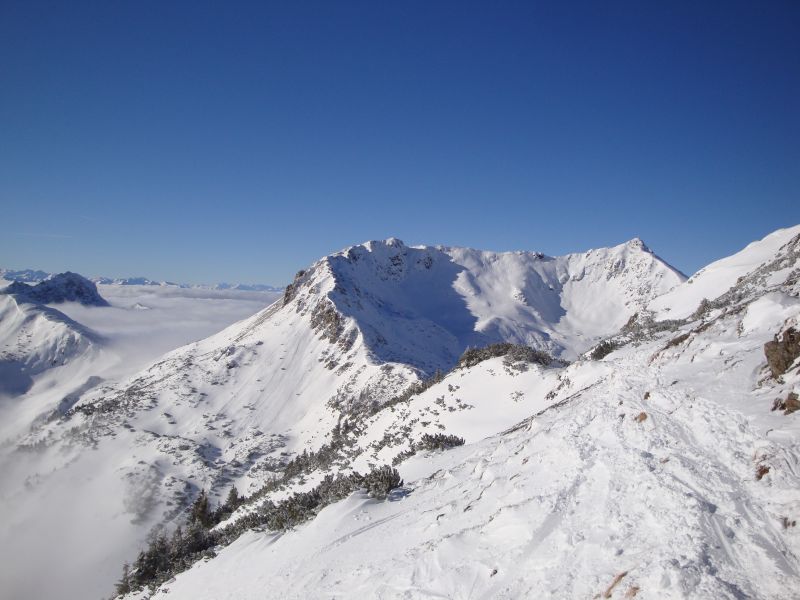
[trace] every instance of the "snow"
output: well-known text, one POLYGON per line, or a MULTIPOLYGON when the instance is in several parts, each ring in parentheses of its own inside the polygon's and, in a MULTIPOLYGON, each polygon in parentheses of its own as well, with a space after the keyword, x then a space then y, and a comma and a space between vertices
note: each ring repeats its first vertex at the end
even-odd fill
MULTIPOLYGON (((251 532, 163 586, 152 598, 422 598, 625 597, 650 598, 793 598, 800 582, 800 537, 793 528, 783 529, 782 518, 796 515, 800 469, 797 418, 769 411, 773 397, 799 387, 797 373, 778 383, 765 379, 763 344, 800 314, 796 285, 769 278, 770 289, 727 314, 718 310, 701 326, 689 323, 681 330, 624 347, 601 362, 581 360, 562 370, 533 366, 522 373, 496 358, 455 372, 421 394, 371 418, 361 439, 355 466, 385 461, 406 447, 404 441, 375 450, 381 434, 412 423, 409 440, 438 427, 466 438, 468 445, 448 451, 419 454, 399 465, 407 484, 387 502, 376 502, 359 493, 325 509, 311 522, 286 533, 251 532), (759 464, 772 468, 762 480, 755 478, 759 464), (682 331, 690 335, 683 343, 667 344, 682 331)), ((729 263, 742 265, 732 283, 771 258, 764 255, 734 257, 729 263)))
POLYGON ((537 252, 496 253, 463 248, 429 247, 407 247, 394 238, 385 242, 370 242, 349 248, 328 258, 326 265, 337 284, 330 296, 339 311, 355 321, 375 359, 413 365, 428 373, 451 367, 466 347, 504 341, 530 345, 572 360, 604 337, 617 330, 635 312, 645 306, 648 301, 680 284, 685 277, 650 252, 638 239, 619 246, 553 258, 537 252))
POLYGON ((696 310, 703 299, 713 300, 725 292, 736 283, 739 278, 751 272, 776 255, 781 248, 800 233, 800 225, 777 230, 761 240, 753 242, 741 251, 729 257, 724 258, 701 269, 681 285, 651 303, 648 308, 657 314, 657 318, 684 318, 690 315, 696 310))
MULTIPOLYGON (((367 499, 361 492, 323 510, 313 521, 286 533, 251 532, 163 586, 152 598, 460 598, 595 597, 619 580, 610 597, 665 598, 795 598, 800 581, 800 534, 781 525, 782 516, 795 517, 800 496, 799 421, 768 411, 777 383, 762 382, 763 343, 771 337, 776 320, 765 315, 773 306, 782 305, 784 314, 800 315, 798 298, 774 293, 749 304, 747 311, 716 321, 682 346, 662 352, 667 336, 618 351, 609 361, 575 363, 558 374, 537 368, 519 375, 508 372, 498 358, 454 374, 411 401, 409 411, 419 414, 458 381, 468 402, 483 403, 479 409, 460 412, 447 423, 454 433, 464 433, 470 444, 448 451, 419 455, 399 465, 406 486, 385 503, 367 499), (519 410, 529 416, 510 429, 504 421, 506 391, 517 388, 535 400, 519 410), (541 392, 559 379, 572 381, 548 401, 541 392), (760 481, 754 475, 759 464, 769 464, 771 471, 760 481)), ((384 414, 372 424, 377 430, 387 427, 384 414)))
MULTIPOLYGON (((251 494, 293 453, 320 448, 341 418, 357 423, 346 471, 394 461, 426 432, 461 435, 468 444, 443 452, 421 452, 399 463, 405 486, 380 503, 359 492, 322 510, 316 518, 286 533, 250 532, 161 587, 157 598, 458 598, 595 597, 617 582, 610 597, 665 598, 791 598, 798 585, 800 534, 781 526, 782 517, 796 517, 800 472, 797 416, 770 411, 774 399, 800 388, 795 371, 774 382, 764 370, 763 344, 800 316, 795 263, 768 271, 747 294, 697 320, 628 344, 598 362, 582 357, 587 348, 618 330, 636 312, 651 310, 660 318, 693 313, 702 297, 715 298, 780 252, 800 228, 786 229, 695 275, 692 285, 636 238, 623 245, 555 258, 534 252, 496 253, 460 248, 404 245, 399 239, 368 242, 325 257, 301 273, 279 301, 214 334, 207 317, 230 323, 244 317, 246 303, 210 289, 188 299, 171 287, 99 286, 112 308, 59 305, 68 317, 95 332, 104 356, 126 356, 126 361, 77 360, 69 379, 53 369, 37 378, 25 402, 53 408, 71 391, 69 418, 36 422, 0 454, 5 512, 15 515, 0 530, 0 540, 24 537, 21 553, 0 556, 18 575, 1 582, 13 597, 84 597, 108 594, 124 560, 132 560, 152 525, 178 523, 185 505, 202 486, 217 500, 233 486, 251 494), (437 369, 450 369, 466 347, 497 341, 523 342, 576 362, 566 367, 510 364, 501 357, 450 372, 442 381, 403 402, 391 399, 437 369), (49 579, 30 582, 36 549, 38 561, 61 566, 49 579), (761 481, 754 476, 759 465, 771 466, 761 481), (46 549, 34 540, 51 539, 46 549)), ((274 493, 272 500, 311 486, 324 474, 314 472, 305 481, 274 493)))
MULTIPOLYGON (((99 285, 100 293, 111 302, 109 307, 86 307, 74 302, 49 306, 18 304, 11 296, 0 296, 0 370, 0 384, 22 383, 16 390, 0 390, 0 471, 4 483, 0 491, 0 508, 5 516, 0 529, 0 589, 4 598, 107 598, 121 565, 144 540, 144 535, 162 514, 150 515, 152 486, 163 476, 152 468, 143 468, 139 461, 159 461, 159 455, 137 449, 149 436, 128 436, 123 428, 118 436, 103 438, 102 452, 93 451, 79 435, 68 437, 62 446, 25 450, 19 445, 35 424, 40 424, 55 411, 68 409, 86 394, 110 381, 129 376, 170 350, 213 333, 271 303, 279 294, 232 291, 182 290, 172 288, 99 285), (7 354, 11 352, 19 364, 10 364, 7 354), (45 564, 49 577, 39 577, 45 564), (136 306, 147 306, 149 310, 136 310, 136 306)), ((182 490, 183 482, 173 481, 165 467, 163 483, 171 489, 182 490)))

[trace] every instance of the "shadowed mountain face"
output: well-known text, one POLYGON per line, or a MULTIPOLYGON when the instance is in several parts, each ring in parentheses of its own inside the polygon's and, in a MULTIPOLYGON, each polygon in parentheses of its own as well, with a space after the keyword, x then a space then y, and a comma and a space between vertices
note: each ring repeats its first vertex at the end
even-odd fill
POLYGON ((619 246, 560 257, 549 257, 537 252, 496 253, 462 248, 408 247, 395 238, 358 245, 322 260, 335 284, 327 296, 341 315, 354 322, 370 354, 378 362, 400 362, 428 372, 451 367, 466 348, 504 341, 526 344, 568 359, 575 358, 602 337, 617 329, 649 300, 683 282, 684 276, 654 255, 638 239, 619 246))
POLYGON ((344 253, 330 257, 328 263, 336 284, 329 297, 342 315, 355 321, 367 347, 377 362, 402 362, 431 373, 454 364, 467 346, 483 345, 484 334, 475 330, 478 318, 471 313, 465 299, 454 287, 465 269, 439 248, 408 248, 395 239, 384 243, 373 243, 353 247, 344 253))
POLYGON ((14 281, 11 285, 4 289, 3 293, 14 295, 19 302, 24 302, 40 304, 47 304, 69 302, 77 302, 86 306, 109 306, 108 302, 100 296, 94 283, 78 274, 70 272, 65 272, 54 276, 35 285, 29 285, 20 281, 14 281))

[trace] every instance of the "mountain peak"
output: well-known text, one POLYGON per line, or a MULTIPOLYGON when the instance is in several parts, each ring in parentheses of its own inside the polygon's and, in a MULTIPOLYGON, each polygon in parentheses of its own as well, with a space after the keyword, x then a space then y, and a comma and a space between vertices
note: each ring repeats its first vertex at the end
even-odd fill
POLYGON ((88 306, 109 306, 108 302, 98 293, 96 285, 91 281, 76 273, 68 272, 57 274, 35 285, 30 285, 16 281, 2 291, 3 293, 13 295, 18 301, 39 304, 59 303, 73 301, 88 306))
MULTIPOLYGON (((578 356, 599 339, 615 331, 646 302, 680 284, 683 278, 671 267, 653 255, 639 238, 616 247, 551 258, 537 252, 492 252, 466 248, 435 246, 406 246, 397 237, 355 245, 323 259, 332 283, 320 288, 318 280, 304 279, 307 290, 316 290, 341 316, 343 329, 348 323, 376 363, 395 362, 413 366, 428 374, 451 367, 467 347, 506 342, 529 345, 569 360, 578 356)), ((290 301, 303 284, 298 281, 286 298, 290 301)))
POLYGON ((637 236, 628 241, 625 245, 630 248, 635 249, 641 250, 645 252, 652 252, 642 239, 637 236))

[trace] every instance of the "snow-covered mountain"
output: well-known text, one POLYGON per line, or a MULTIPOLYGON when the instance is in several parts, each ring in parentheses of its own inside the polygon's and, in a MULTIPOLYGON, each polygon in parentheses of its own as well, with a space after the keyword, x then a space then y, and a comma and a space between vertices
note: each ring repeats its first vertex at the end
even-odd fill
MULTIPOLYGON (((593 360, 587 356, 563 368, 526 364, 498 357, 452 371, 441 381, 350 424, 355 428, 344 459, 331 470, 362 469, 368 462, 396 462, 406 484, 386 503, 358 493, 322 509, 314 519, 287 532, 251 531, 162 586, 155 594, 137 593, 132 598, 320 598, 324 597, 427 598, 603 597, 608 598, 795 598, 800 582, 800 539, 796 527, 800 485, 797 400, 800 383, 797 331, 800 309, 800 227, 783 230, 708 268, 640 310, 593 360), (444 452, 410 452, 425 430, 464 435, 468 445, 444 452), (778 371, 769 356, 776 345, 788 356, 778 371)), ((310 489, 322 476, 315 471, 244 505, 219 527, 259 517, 268 501, 286 498, 289 490, 310 489)))
MULTIPOLYGON (((94 544, 78 552, 68 534, 54 551, 104 574, 84 579, 66 597, 108 593, 110 579, 124 559, 133 560, 151 525, 180 523, 202 487, 220 502, 233 484, 251 498, 218 527, 228 544, 234 530, 265 521, 273 504, 319 484, 327 474, 369 471, 374 465, 396 464, 407 484, 383 503, 356 492, 288 533, 250 532, 218 550, 218 557, 178 575, 155 595, 181 598, 348 597, 579 597, 608 593, 605 597, 785 597, 798 578, 797 539, 776 525, 799 499, 795 418, 770 411, 775 396, 788 400, 797 386, 796 369, 775 379, 768 375, 763 345, 791 328, 798 315, 798 228, 778 232, 731 259, 739 271, 723 280, 697 274, 689 281, 636 240, 614 247, 561 257, 440 247, 409 247, 394 239, 357 245, 326 257, 300 272, 277 303, 211 337, 171 352, 135 376, 82 391, 61 418, 38 423, 16 446, 36 450, 15 461, 6 496, 25 498, 23 473, 37 472, 36 489, 53 490, 77 478, 91 482, 55 512, 68 515, 75 530, 92 529, 94 544), (467 445, 445 452, 426 451, 437 433, 463 437, 467 445)), ((8 530, 19 535, 28 523, 18 516, 8 530)))
MULTIPOLYGON (((58 368, 63 371, 74 366, 76 359, 96 358, 98 348, 101 344, 101 336, 47 304, 62 304, 66 302, 76 302, 85 306, 109 306, 98 293, 95 285, 78 274, 68 272, 56 275, 33 286, 17 280, 0 290, 0 400, 8 396, 14 397, 27 392, 34 383, 34 377, 50 369, 58 368)), ((0 428, 0 432, 9 431, 8 423, 4 422, 0 428)))
MULTIPOLYGON (((407 386, 453 366, 466 348, 502 341, 525 344, 563 358, 575 358, 603 337, 613 333, 650 299, 677 286, 684 277, 652 254, 638 239, 614 248, 556 258, 534 253, 490 253, 464 249, 407 246, 393 239, 355 246, 325 258, 300 273, 286 291, 282 301, 212 337, 169 354, 147 370, 122 383, 87 396, 78 403, 74 421, 92 429, 100 421, 138 418, 144 429, 214 447, 226 465, 232 461, 242 464, 233 474, 255 484, 263 479, 263 466, 281 458, 279 453, 321 444, 337 422, 352 411, 376 406, 402 392, 407 386), (163 406, 171 418, 153 418, 150 406, 163 406), (208 416, 197 430, 197 406, 208 416), (256 430, 270 434, 265 437, 249 435, 256 430)), ((220 471, 223 482, 232 474, 220 471)))
MULTIPOLYGON (((118 490, 91 513, 116 523, 115 535, 97 540, 96 558, 114 562, 130 555, 152 525, 178 518, 199 487, 206 487, 215 495, 224 494, 234 480, 242 491, 253 491, 280 471, 287 455, 326 444, 340 420, 371 410, 405 391, 409 385, 453 366, 466 347, 494 341, 522 341, 565 357, 574 357, 623 323, 650 298, 679 284, 683 277, 646 249, 638 240, 613 248, 556 258, 536 253, 493 253, 462 249, 405 246, 396 239, 354 246, 323 259, 299 274, 280 302, 210 338, 172 352, 146 370, 126 380, 85 389, 62 419, 39 423, 19 442, 20 447, 53 448, 48 467, 81 474, 90 462, 82 446, 99 447, 113 469, 92 464, 93 478, 106 489, 118 490), (592 323, 592 313, 603 316, 601 324, 592 323), (128 458, 132 447, 138 448, 135 461, 128 458), (592 291, 592 302, 579 296, 592 291)), ((80 523, 80 510, 70 518, 80 523)))
POLYGON ((233 283, 199 284, 178 283, 170 281, 158 281, 143 277, 112 278, 108 277, 96 277, 92 279, 95 283, 105 285, 136 286, 150 286, 173 287, 185 289, 233 290, 238 291, 273 292, 281 292, 285 288, 262 284, 233 283))
POLYGON ((48 369, 67 365, 76 358, 89 352, 99 343, 99 337, 95 333, 53 308, 20 300, 14 294, 0 294, 0 397, 25 393, 32 386, 34 376, 48 369))
POLYGON ((25 283, 38 283, 46 279, 52 275, 51 274, 40 270, 27 269, 21 270, 8 269, 0 268, 0 279, 4 279, 8 281, 19 281, 25 283))

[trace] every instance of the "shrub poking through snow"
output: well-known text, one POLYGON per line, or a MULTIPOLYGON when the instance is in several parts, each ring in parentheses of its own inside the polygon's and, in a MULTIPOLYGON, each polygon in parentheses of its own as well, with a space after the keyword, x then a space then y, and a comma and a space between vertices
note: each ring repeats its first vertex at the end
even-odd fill
POLYGON ((663 349, 664 350, 674 347, 676 347, 684 342, 689 339, 691 333, 683 333, 670 340, 663 349))
POLYGON ((628 573, 627 570, 616 575, 609 586, 604 592, 603 597, 607 599, 612 597, 614 589, 620 582, 628 573))
POLYGON ((395 489, 403 485, 403 481, 399 473, 395 468, 386 465, 372 471, 363 478, 363 485, 371 496, 377 499, 382 500, 386 498, 391 490, 395 489))
POLYGON ((466 441, 462 438, 454 435, 442 434, 440 433, 432 434, 424 433, 419 441, 415 445, 416 451, 429 450, 444 450, 463 445, 466 441))
POLYGON ((508 343, 494 343, 481 348, 469 348, 463 353, 458 362, 457 367, 472 367, 486 360, 497 357, 505 356, 510 363, 519 362, 524 362, 538 364, 545 366, 557 361, 547 353, 528 346, 508 343))
POLYGON ((640 412, 635 418, 636 423, 641 423, 648 419, 648 415, 644 412, 640 412))

